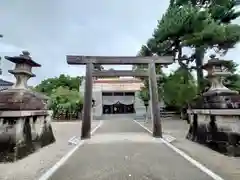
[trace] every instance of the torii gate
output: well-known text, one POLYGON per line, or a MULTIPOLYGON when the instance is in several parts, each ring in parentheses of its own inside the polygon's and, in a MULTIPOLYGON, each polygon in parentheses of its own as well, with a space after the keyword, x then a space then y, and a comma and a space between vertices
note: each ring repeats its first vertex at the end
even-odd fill
POLYGON ((173 56, 161 56, 163 57, 155 56, 148 57, 124 56, 81 56, 67 55, 67 63, 71 65, 86 65, 85 89, 84 96, 83 119, 82 126, 81 139, 91 138, 91 119, 92 97, 93 77, 109 77, 124 76, 145 77, 149 77, 150 99, 152 107, 151 110, 153 125, 153 137, 162 137, 162 130, 160 116, 160 112, 158 100, 157 81, 156 77, 157 77, 155 69, 155 64, 168 65, 173 63, 173 56), (128 70, 120 71, 116 70, 112 71, 103 71, 95 70, 93 64, 110 65, 131 65, 144 64, 148 64, 148 71, 140 70, 142 71, 126 71, 128 70))

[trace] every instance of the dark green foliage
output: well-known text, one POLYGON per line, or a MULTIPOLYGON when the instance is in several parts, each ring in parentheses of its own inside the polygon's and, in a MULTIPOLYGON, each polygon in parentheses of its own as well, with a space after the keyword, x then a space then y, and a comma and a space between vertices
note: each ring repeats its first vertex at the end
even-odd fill
POLYGON ((194 79, 192 75, 187 71, 183 68, 179 67, 181 68, 178 69, 167 77, 166 81, 163 86, 163 99, 166 105, 169 106, 174 107, 180 111, 185 106, 196 96, 197 91, 197 87, 194 79))
POLYGON ((231 21, 240 15, 239 12, 236 12, 232 9, 234 8, 234 4, 225 1, 223 2, 218 1, 218 4, 214 1, 209 7, 202 11, 203 5, 196 6, 186 1, 177 1, 176 5, 172 5, 163 16, 153 34, 153 38, 155 41, 155 43, 150 43, 155 47, 149 48, 154 51, 159 51, 157 47, 160 46, 159 43, 163 43, 165 41, 172 41, 172 46, 178 49, 180 41, 182 43, 181 46, 196 47, 202 46, 206 48, 218 47, 220 49, 225 49, 232 48, 235 43, 239 41, 240 33, 240 26, 236 25, 229 24, 231 21), (230 3, 231 5, 227 4, 230 3))
POLYGON ((69 119, 77 117, 77 113, 81 111, 83 103, 83 99, 80 94, 79 90, 80 84, 82 80, 82 77, 74 77, 66 76, 63 74, 58 77, 52 78, 51 78, 44 80, 38 85, 33 89, 39 92, 41 92, 49 96, 51 102, 50 109, 54 111, 53 112, 54 118, 60 118, 69 119))
POLYGON ((238 91, 240 94, 240 76, 239 74, 235 74, 227 78, 226 79, 225 84, 229 89, 238 91))
POLYGON ((174 6, 170 7, 159 22, 158 25, 153 34, 154 39, 156 39, 157 43, 160 43, 164 41, 169 39, 174 40, 176 40, 180 38, 183 40, 191 33, 201 31, 205 26, 208 20, 208 13, 205 11, 200 11, 200 7, 194 7, 190 4, 186 5, 183 5, 181 9, 179 6, 174 6))
POLYGON ((226 78, 224 81, 225 86, 232 90, 236 90, 236 91, 240 92, 240 75, 236 73, 238 65, 238 64, 233 61, 228 61, 223 65, 226 67, 228 71, 232 73, 232 75, 226 78))
POLYGON ((57 118, 69 119, 74 118, 78 115, 76 114, 82 110, 83 99, 79 92, 76 90, 70 90, 66 87, 58 87, 55 91, 54 89, 50 97, 51 102, 50 109, 52 109, 54 113, 54 117, 57 118))
POLYGON ((240 26, 238 25, 230 24, 232 20, 236 19, 240 14, 234 10, 235 4, 235 0, 208 0, 210 1, 202 0, 171 0, 168 10, 166 12, 159 21, 156 29, 154 30, 153 37, 149 39, 146 46, 140 50, 141 55, 155 53, 159 55, 173 55, 180 65, 182 67, 188 70, 197 70, 197 73, 199 89, 203 89, 203 73, 201 67, 203 63, 203 58, 206 50, 214 48, 215 51, 221 53, 226 53, 229 48, 233 48, 236 43, 240 40, 240 26), (183 54, 182 50, 185 46, 193 49, 193 54, 187 56, 183 54), (195 66, 189 66, 191 62, 195 62, 195 66))
POLYGON ((47 95, 51 95, 52 91, 55 90, 60 87, 66 87, 71 90, 76 90, 78 91, 80 86, 81 80, 82 82, 82 77, 73 77, 67 76, 63 74, 62 74, 58 77, 53 78, 49 78, 45 80, 44 80, 38 85, 35 88, 36 91, 41 92, 47 95))
POLYGON ((144 102, 148 102, 150 99, 149 89, 145 87, 142 87, 138 95, 140 99, 144 102))

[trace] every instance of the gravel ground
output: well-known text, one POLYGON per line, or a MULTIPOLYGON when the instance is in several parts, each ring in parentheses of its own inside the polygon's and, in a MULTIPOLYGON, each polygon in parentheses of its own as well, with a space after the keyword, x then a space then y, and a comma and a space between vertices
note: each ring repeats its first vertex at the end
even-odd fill
MULTIPOLYGON (((176 147, 180 149, 210 169, 222 177, 226 180, 240 180, 240 158, 238 157, 232 157, 226 156, 210 149, 209 148, 194 142, 187 140, 185 137, 187 133, 188 129, 188 124, 184 121, 175 119, 164 119, 163 118, 162 123, 163 132, 172 136, 176 138, 177 139, 171 143, 176 147)), ((142 120, 142 124, 150 129, 152 128, 152 126, 151 122, 145 123, 142 120)))
MULTIPOLYGON (((69 145, 68 142, 69 139, 74 136, 80 136, 81 126, 80 122, 75 121, 73 122, 52 122, 55 137, 57 138, 55 143, 43 148, 36 152, 23 159, 13 163, 3 164, 0 163, 0 180, 34 180, 41 176, 46 170, 50 168, 58 161, 69 151, 75 146, 73 145, 69 145)), ((92 130, 96 127, 99 122, 97 121, 92 123, 92 130)))

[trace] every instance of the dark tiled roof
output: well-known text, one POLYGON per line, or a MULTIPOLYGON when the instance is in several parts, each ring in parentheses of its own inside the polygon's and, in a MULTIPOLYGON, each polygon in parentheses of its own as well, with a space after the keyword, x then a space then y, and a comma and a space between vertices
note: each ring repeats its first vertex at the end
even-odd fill
POLYGON ((15 83, 10 82, 0 79, 0 86, 11 86, 15 83))

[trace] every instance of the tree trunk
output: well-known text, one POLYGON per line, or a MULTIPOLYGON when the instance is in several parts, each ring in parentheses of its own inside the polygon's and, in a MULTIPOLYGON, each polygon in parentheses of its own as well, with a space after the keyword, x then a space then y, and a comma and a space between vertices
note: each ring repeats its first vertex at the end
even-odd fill
POLYGON ((203 84, 203 71, 201 67, 202 67, 204 58, 205 51, 204 48, 200 47, 198 48, 196 48, 196 53, 195 51, 196 59, 197 74, 198 88, 199 92, 201 92, 201 89, 202 91, 204 85, 203 84))

